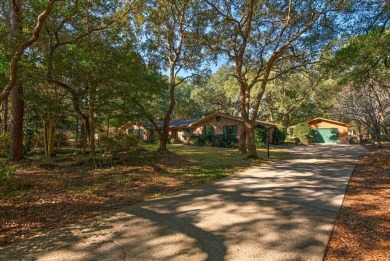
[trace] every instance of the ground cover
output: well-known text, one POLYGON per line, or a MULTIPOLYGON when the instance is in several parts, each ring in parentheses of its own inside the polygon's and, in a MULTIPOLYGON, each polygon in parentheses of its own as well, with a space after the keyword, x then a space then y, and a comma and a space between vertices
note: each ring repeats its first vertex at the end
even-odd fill
MULTIPOLYGON (((235 149, 173 145, 169 146, 170 152, 157 152, 157 145, 148 145, 134 152, 121 155, 117 161, 113 162, 108 158, 100 158, 92 164, 86 157, 69 153, 58 153, 56 157, 45 159, 41 155, 31 156, 19 164, 12 166, 16 171, 10 189, 0 185, 0 245, 23 240, 52 229, 62 227, 95 216, 104 212, 132 204, 184 188, 230 175, 239 170, 264 163, 269 160, 248 160, 235 149)), ((271 151, 271 161, 288 157, 287 152, 271 151)), ((260 151, 261 157, 266 158, 265 151, 260 151)))
POLYGON ((337 219, 326 253, 325 260, 390 260, 390 149, 374 149, 372 147, 370 152, 360 158, 350 180, 340 213, 337 219))

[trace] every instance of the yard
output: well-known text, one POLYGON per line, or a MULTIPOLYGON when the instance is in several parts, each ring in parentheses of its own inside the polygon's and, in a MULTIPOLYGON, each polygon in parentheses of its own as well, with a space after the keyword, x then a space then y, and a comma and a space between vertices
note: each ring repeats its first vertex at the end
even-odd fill
POLYGON ((33 155, 14 166, 16 173, 9 188, 0 187, 0 245, 23 240, 52 229, 63 227, 108 211, 129 205, 201 183, 207 182, 230 175, 237 171, 253 166, 288 157, 287 152, 271 151, 271 158, 266 160, 266 154, 265 150, 260 151, 260 155, 263 160, 248 160, 235 149, 173 145, 169 146, 170 152, 157 153, 157 145, 147 145, 142 149, 122 156, 119 161, 112 165, 102 160, 94 168, 85 157, 67 152, 59 153, 56 157, 45 159, 40 155, 33 155))

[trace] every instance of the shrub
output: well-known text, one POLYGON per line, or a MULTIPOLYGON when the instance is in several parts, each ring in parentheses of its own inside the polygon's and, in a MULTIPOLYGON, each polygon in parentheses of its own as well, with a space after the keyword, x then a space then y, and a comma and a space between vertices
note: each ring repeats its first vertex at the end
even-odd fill
POLYGON ((286 134, 283 126, 279 126, 274 128, 273 137, 273 144, 280 144, 284 143, 284 142, 286 138, 286 134))
POLYGON ((220 134, 218 135, 214 135, 214 138, 212 142, 212 146, 217 147, 236 148, 237 146, 238 140, 236 136, 227 136, 220 134))
POLYGON ((209 135, 200 135, 192 134, 190 138, 190 144, 193 144, 197 146, 205 146, 224 147, 233 148, 237 147, 237 137, 234 136, 230 137, 229 136, 225 137, 225 136, 221 134, 209 135))
POLYGON ((390 142, 390 135, 380 135, 380 138, 382 142, 387 142, 385 143, 390 142))
POLYGON ((350 137, 349 142, 349 144, 359 144, 359 140, 358 137, 350 137))
POLYGON ((114 158, 117 157, 118 153, 123 152, 128 152, 133 151, 139 148, 139 139, 135 137, 123 134, 120 134, 113 137, 104 137, 100 139, 100 145, 104 150, 106 155, 107 154, 111 154, 114 158))
POLYGON ((204 146, 205 142, 205 137, 204 137, 201 135, 192 134, 190 137, 190 143, 191 143, 196 146, 204 146))
POLYGON ((261 126, 255 126, 254 130, 255 136, 255 142, 258 147, 262 146, 266 143, 267 139, 267 129, 263 126, 259 125, 261 126))
POLYGON ((305 123, 300 123, 296 125, 294 129, 294 136, 298 138, 299 139, 301 143, 308 144, 309 141, 312 137, 312 131, 309 124, 305 123))
POLYGON ((33 130, 29 128, 25 128, 27 129, 24 129, 23 149, 25 155, 26 154, 28 153, 32 150, 33 146, 33 130))
POLYGON ((9 168, 6 164, 2 163, 0 163, 0 185, 4 187, 9 187, 12 183, 12 178, 13 180, 15 170, 11 168, 9 168))
POLYGON ((8 157, 10 142, 10 135, 8 132, 0 136, 0 156, 6 157, 7 155, 8 157))
POLYGON ((299 143, 299 139, 295 137, 287 136, 285 140, 285 142, 290 143, 300 144, 299 143))

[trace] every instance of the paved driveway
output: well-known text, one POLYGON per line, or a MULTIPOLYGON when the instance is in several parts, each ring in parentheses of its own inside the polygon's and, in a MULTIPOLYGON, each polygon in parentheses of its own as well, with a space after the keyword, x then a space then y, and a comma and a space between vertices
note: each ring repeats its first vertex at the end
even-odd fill
POLYGON ((358 156, 366 151, 361 146, 333 145, 317 145, 313 146, 289 148, 295 156, 291 159, 249 170, 218 181, 175 193, 165 197, 138 204, 109 213, 19 244, 14 244, 0 249, 0 260, 137 260, 322 260, 336 217, 342 202, 347 184, 358 156))

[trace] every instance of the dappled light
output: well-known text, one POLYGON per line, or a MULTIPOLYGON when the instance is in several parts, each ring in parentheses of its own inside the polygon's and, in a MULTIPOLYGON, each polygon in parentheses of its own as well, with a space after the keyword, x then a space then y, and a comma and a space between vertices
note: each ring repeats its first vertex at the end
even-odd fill
POLYGON ((293 147, 297 150, 293 158, 254 168, 215 182, 196 186, 190 189, 176 192, 168 196, 141 203, 93 218, 76 225, 54 231, 47 236, 37 237, 23 243, 7 246, 0 250, 0 254, 15 258, 26 255, 46 260, 54 260, 57 256, 64 260, 88 260, 97 258, 101 260, 110 260, 109 252, 118 260, 158 259, 163 260, 241 260, 274 259, 283 260, 322 259, 334 222, 341 204, 343 195, 357 156, 365 150, 359 146, 313 146, 311 147, 293 147), (340 154, 342 159, 331 161, 340 154), (46 240, 54 236, 53 240, 46 240))

